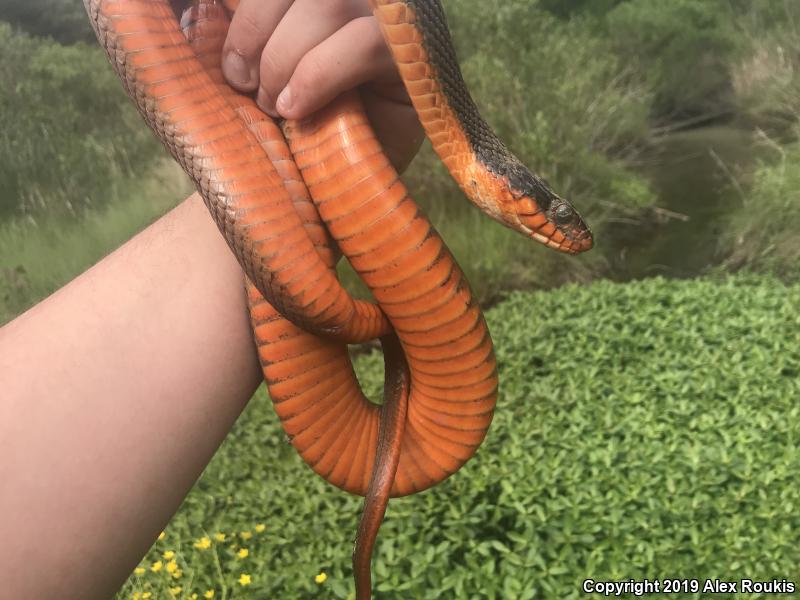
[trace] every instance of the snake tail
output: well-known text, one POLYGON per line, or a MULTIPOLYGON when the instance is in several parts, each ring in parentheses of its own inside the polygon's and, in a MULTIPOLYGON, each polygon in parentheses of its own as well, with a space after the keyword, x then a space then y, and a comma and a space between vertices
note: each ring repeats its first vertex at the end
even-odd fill
POLYGON ((396 336, 385 336, 381 341, 384 356, 386 377, 376 453, 376 459, 370 479, 358 528, 353 554, 353 569, 356 587, 356 600, 368 600, 371 596, 371 559, 378 532, 385 514, 399 461, 401 444, 407 415, 410 377, 402 349, 396 336))

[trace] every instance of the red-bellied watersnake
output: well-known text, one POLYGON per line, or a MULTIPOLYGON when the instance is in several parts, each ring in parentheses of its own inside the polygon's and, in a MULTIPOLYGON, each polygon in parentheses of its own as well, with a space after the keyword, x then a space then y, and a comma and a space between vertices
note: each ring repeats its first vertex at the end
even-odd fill
MULTIPOLYGON (((476 452, 491 422, 499 386, 491 337, 468 284, 440 237, 418 209, 376 139, 355 92, 347 93, 308 119, 278 124, 261 112, 253 100, 227 87, 220 70, 220 54, 235 1, 190 0, 179 25, 169 0, 84 0, 93 26, 123 84, 150 127, 194 181, 211 214, 245 272, 256 345, 274 406, 294 447, 317 473, 341 489, 366 497, 353 558, 358 599, 370 597, 370 554, 389 498, 420 492, 450 476, 476 452), (387 372, 383 406, 372 404, 361 392, 345 344, 381 337, 387 372), (370 289, 377 304, 354 300, 337 280, 335 266, 341 251, 370 289)), ((470 200, 489 216, 550 247, 573 254, 592 248, 592 235, 572 206, 517 160, 483 120, 465 88, 439 0, 369 0, 428 139, 470 200)))

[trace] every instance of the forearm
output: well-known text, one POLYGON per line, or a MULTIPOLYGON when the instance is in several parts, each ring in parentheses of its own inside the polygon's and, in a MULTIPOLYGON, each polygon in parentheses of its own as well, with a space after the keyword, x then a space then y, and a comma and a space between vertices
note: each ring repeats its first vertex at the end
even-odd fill
POLYGON ((52 296, 0 330, 0 532, 3 538, 0 553, 3 595, 16 598, 108 598, 118 588, 170 518, 257 387, 260 375, 248 322, 241 271, 197 196, 193 197, 52 296))

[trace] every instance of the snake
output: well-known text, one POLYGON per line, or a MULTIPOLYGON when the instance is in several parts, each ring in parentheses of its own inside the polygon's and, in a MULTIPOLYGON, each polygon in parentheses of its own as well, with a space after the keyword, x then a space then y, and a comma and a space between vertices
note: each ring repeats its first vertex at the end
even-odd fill
MULTIPOLYGON (((308 118, 291 121, 275 120, 263 113, 252 98, 228 86, 221 72, 221 52, 236 0, 84 0, 89 20, 118 77, 149 127, 191 179, 243 271, 254 341, 273 405, 291 444, 314 471, 336 487, 365 498, 353 553, 353 570, 357 600, 371 598, 371 561, 375 542, 389 499, 425 491, 453 474, 476 453, 491 423, 499 388, 496 359, 488 326, 466 278, 438 233, 418 207, 376 138, 357 91, 347 92, 308 118), (386 370, 382 405, 370 401, 361 390, 347 346, 379 338, 386 370), (375 302, 355 299, 337 279, 336 265, 343 254, 369 289, 375 302)), ((368 0, 426 136, 466 197, 486 215, 523 235, 561 252, 577 254, 593 247, 592 232, 570 202, 556 194, 545 180, 530 171, 491 130, 466 88, 440 0, 368 0)))

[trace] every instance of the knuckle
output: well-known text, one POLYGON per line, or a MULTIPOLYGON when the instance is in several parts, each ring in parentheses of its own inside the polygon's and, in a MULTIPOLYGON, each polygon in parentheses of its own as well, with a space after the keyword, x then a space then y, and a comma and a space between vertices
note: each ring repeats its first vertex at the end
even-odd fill
POLYGON ((266 47, 261 56, 260 67, 260 74, 262 85, 267 91, 271 91, 283 86, 286 81, 286 76, 284 64, 275 53, 266 47))
POLYGON ((307 90, 313 90, 321 86, 329 78, 325 75, 331 71, 331 66, 325 56, 320 53, 309 53, 301 61, 295 74, 293 83, 307 90))
POLYGON ((384 40, 377 21, 373 16, 363 16, 353 21, 351 26, 358 45, 358 52, 366 59, 370 60, 383 58, 389 55, 389 51, 384 40))
POLYGON ((226 48, 235 50, 241 55, 255 63, 270 34, 266 29, 265 24, 260 21, 258 14, 251 9, 247 9, 246 6, 236 11, 231 22, 226 42, 226 48))
POLYGON ((338 16, 351 11, 352 7, 352 0, 319 0, 317 6, 319 11, 326 16, 338 16))
POLYGON ((325 18, 342 23, 356 19, 371 13, 368 4, 362 0, 317 0, 315 7, 325 18))
POLYGON ((254 15, 246 11, 243 11, 237 24, 236 22, 238 33, 242 34, 242 38, 260 39, 265 33, 262 27, 254 15))
POLYGON ((382 58, 389 57, 389 49, 380 31, 377 21, 372 17, 364 18, 365 24, 365 36, 368 54, 372 58, 382 58))

